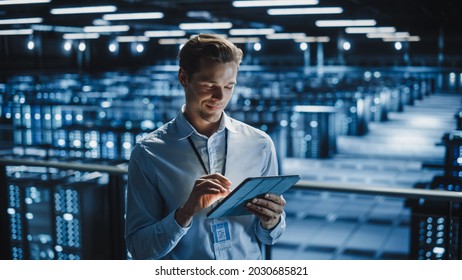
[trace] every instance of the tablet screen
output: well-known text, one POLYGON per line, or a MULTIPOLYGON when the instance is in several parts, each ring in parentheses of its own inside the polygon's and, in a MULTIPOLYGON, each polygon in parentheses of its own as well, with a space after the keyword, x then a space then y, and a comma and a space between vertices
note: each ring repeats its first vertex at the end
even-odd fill
POLYGON ((280 195, 282 194, 300 180, 300 176, 296 175, 285 175, 283 176, 250 177, 246 179, 208 213, 207 217, 212 218, 216 218, 230 216, 248 215, 252 213, 245 208, 246 203, 256 197, 261 196, 267 193, 272 193, 280 195))

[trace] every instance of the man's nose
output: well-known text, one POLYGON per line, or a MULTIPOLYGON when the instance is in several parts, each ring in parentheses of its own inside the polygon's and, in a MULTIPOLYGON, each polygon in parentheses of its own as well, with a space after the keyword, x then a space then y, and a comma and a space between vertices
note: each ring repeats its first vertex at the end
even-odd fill
POLYGON ((223 93, 224 89, 221 87, 217 87, 213 90, 212 94, 212 98, 219 100, 221 100, 222 99, 224 94, 223 93))

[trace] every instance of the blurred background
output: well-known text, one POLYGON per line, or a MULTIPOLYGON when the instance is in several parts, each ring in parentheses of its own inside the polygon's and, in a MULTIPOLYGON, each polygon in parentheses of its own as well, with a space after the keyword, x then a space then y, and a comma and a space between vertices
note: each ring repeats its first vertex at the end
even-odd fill
POLYGON ((462 164, 462 116, 461 105, 462 83, 462 23, 458 14, 462 6, 459 1, 373 0, 200 1, 192 0, 155 1, 126 0, 112 1, 1 0, 0 5, 0 242, 0 259, 129 259, 124 242, 124 195, 126 184, 126 170, 132 148, 142 137, 175 117, 184 102, 184 93, 177 79, 177 53, 189 37, 201 33, 215 33, 227 37, 245 52, 233 98, 225 111, 231 116, 267 132, 276 144, 281 174, 300 174, 303 180, 286 194, 287 230, 278 244, 263 249, 267 258, 319 260, 342 259, 462 259, 460 215, 462 164))

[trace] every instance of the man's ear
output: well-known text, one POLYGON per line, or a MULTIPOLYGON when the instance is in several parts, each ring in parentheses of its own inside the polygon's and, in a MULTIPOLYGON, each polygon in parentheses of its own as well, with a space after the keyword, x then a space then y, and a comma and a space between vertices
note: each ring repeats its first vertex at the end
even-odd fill
POLYGON ((187 75, 185 71, 184 72, 183 68, 180 68, 180 69, 178 73, 178 79, 181 85, 184 87, 186 86, 187 79, 187 75))

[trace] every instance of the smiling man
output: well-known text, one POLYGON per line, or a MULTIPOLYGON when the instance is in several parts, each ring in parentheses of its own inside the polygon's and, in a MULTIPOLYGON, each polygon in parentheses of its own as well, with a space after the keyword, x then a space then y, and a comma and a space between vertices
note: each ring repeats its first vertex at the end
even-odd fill
POLYGON ((229 194, 240 182, 249 177, 277 175, 277 161, 273 142, 267 134, 226 115, 224 111, 232 96, 243 54, 235 45, 218 35, 202 34, 191 38, 180 51, 178 79, 184 89, 186 103, 174 119, 142 139, 135 147, 130 158, 127 197, 126 220, 126 241, 128 250, 135 259, 262 259, 259 243, 274 244, 285 230, 284 198, 270 193, 254 200, 247 206, 252 215, 212 219, 207 218, 206 214, 215 202, 229 194))

